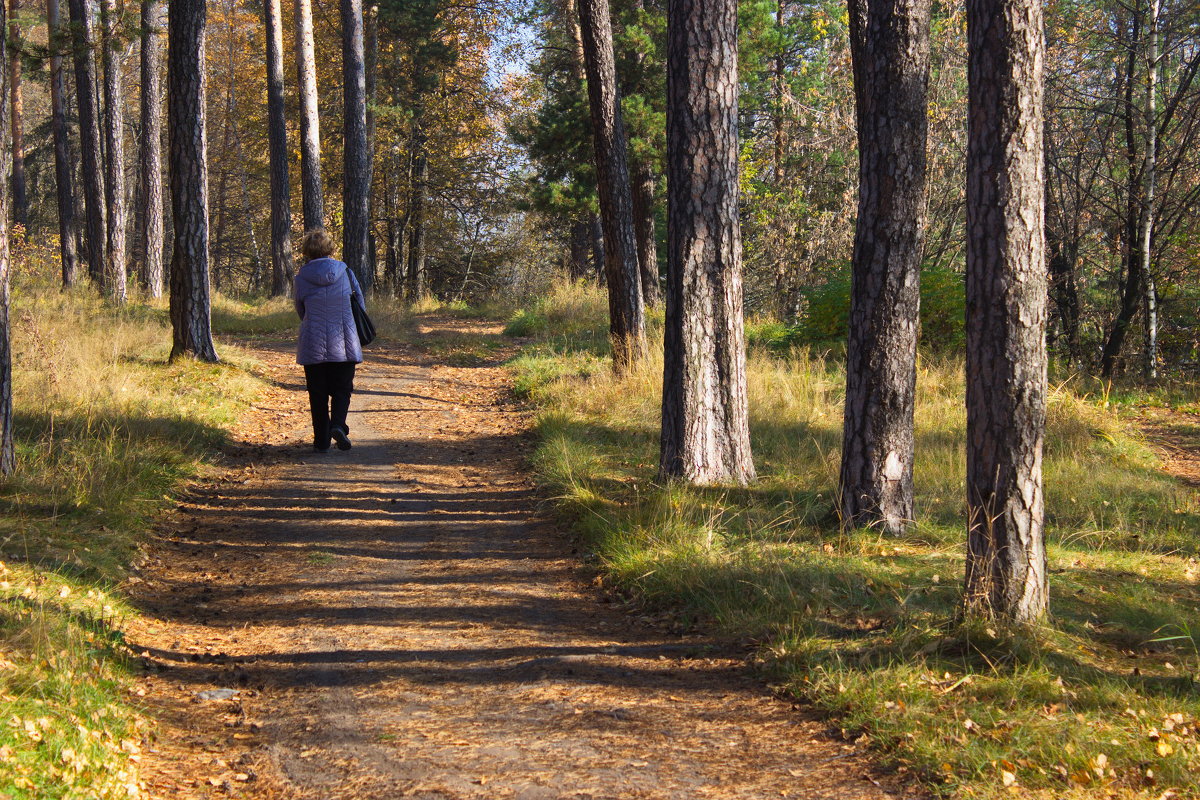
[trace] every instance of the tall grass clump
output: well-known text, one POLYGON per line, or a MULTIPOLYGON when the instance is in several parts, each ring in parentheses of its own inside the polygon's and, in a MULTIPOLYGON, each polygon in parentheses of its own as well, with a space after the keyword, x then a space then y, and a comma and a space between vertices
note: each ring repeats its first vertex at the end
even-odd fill
POLYGON ((796 342, 785 348, 752 348, 748 361, 752 438, 760 480, 749 488, 664 485, 657 480, 661 355, 618 377, 605 367, 590 335, 596 317, 571 318, 568 304, 547 299, 530 311, 546 322, 514 364, 517 385, 540 407, 534 470, 594 555, 607 581, 636 601, 670 611, 681 627, 695 626, 755 645, 765 674, 836 719, 846 735, 874 745, 894 765, 940 795, 960 797, 1193 797, 1200 782, 1200 657, 1196 637, 1200 629, 1200 500, 1161 471, 1154 454, 1113 406, 1069 381, 1051 387, 1045 460, 1052 613, 1044 626, 1030 631, 957 619, 964 560, 964 382, 961 356, 923 353, 919 364, 916 425, 916 520, 903 537, 840 529, 836 503, 844 382, 841 360, 796 342))
POLYGON ((129 661, 120 630, 130 612, 117 590, 153 518, 183 481, 195 476, 225 437, 225 430, 261 387, 244 353, 226 342, 219 348, 225 364, 205 364, 186 358, 167 363, 171 338, 163 301, 112 306, 86 286, 64 293, 56 284, 57 250, 50 243, 19 246, 15 254, 12 293, 16 471, 0 484, 0 683, 0 792, 15 798, 124 798, 141 796, 135 761, 147 728, 129 694, 129 661))

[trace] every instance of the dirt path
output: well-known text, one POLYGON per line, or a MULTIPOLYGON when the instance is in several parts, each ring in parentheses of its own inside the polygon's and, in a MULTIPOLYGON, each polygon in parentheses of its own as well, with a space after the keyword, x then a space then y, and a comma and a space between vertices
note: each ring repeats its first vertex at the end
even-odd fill
POLYGON ((1162 459, 1165 471, 1194 488, 1200 488, 1200 415, 1164 408, 1150 408, 1142 411, 1138 421, 1139 427, 1162 459))
POLYGON ((283 346, 261 350, 277 385, 240 430, 234 468, 194 491, 162 531, 133 591, 146 617, 128 636, 151 670, 140 688, 163 730, 141 761, 151 797, 344 798, 879 798, 903 796, 851 744, 837 740, 746 676, 739 661, 698 637, 673 636, 610 605, 583 578, 569 542, 546 517, 522 471, 529 416, 509 398, 498 331, 483 325, 433 318, 414 343, 375 349, 360 372, 350 421, 353 451, 312 454, 300 372, 283 346))

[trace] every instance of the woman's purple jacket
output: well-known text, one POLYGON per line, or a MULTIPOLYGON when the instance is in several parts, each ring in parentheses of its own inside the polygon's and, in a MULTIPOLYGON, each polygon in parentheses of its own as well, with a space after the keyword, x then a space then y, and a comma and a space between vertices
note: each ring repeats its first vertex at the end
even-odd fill
POLYGON ((306 365, 327 362, 363 362, 362 351, 350 306, 351 291, 363 296, 357 280, 345 263, 331 258, 319 258, 307 262, 297 273, 294 283, 295 307, 301 318, 301 322, 297 353, 297 364, 306 365))

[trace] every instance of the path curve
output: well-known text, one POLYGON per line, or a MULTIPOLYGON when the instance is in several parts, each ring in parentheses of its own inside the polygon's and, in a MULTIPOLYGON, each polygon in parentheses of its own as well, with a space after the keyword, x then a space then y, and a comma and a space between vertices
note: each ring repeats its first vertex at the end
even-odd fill
POLYGON ((510 397, 498 330, 483 323, 428 318, 412 343, 374 348, 360 372, 350 420, 353 451, 312 454, 301 392, 302 374, 284 345, 258 348, 276 385, 239 429, 232 467, 196 488, 162 529, 132 589, 145 614, 128 635, 150 671, 137 689, 161 723, 161 733, 142 760, 150 797, 373 798, 805 798, 878 799, 903 796, 856 749, 765 691, 730 654, 717 651, 702 636, 674 636, 618 609, 586 582, 568 541, 543 510, 523 471, 530 418, 510 397))

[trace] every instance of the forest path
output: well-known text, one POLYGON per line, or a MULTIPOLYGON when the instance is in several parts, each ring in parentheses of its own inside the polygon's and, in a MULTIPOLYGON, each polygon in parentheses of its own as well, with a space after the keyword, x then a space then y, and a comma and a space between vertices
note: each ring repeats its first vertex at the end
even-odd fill
POLYGON ((1138 426, 1162 458, 1164 470, 1192 488, 1200 488, 1200 414, 1166 408, 1144 408, 1138 418, 1138 426))
POLYGON ((359 372, 350 420, 353 451, 313 454, 301 371, 286 344, 255 346, 276 385, 237 430, 232 466, 192 492, 163 526, 131 590, 145 615, 127 634, 149 669, 138 690, 162 725, 141 763, 150 797, 341 798, 839 798, 898 798, 904 791, 879 775, 855 745, 826 736, 824 727, 771 695, 747 674, 740 659, 699 636, 675 636, 610 604, 584 579, 569 542, 543 512, 523 469, 531 418, 511 397, 503 361, 514 349, 493 325, 435 317, 424 319, 412 341, 373 347, 359 372))

